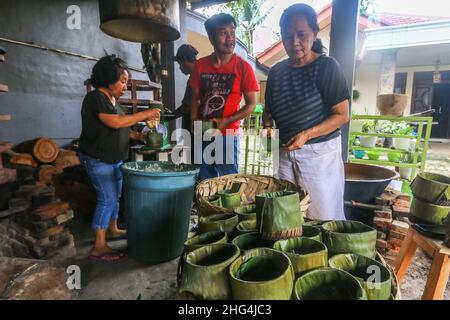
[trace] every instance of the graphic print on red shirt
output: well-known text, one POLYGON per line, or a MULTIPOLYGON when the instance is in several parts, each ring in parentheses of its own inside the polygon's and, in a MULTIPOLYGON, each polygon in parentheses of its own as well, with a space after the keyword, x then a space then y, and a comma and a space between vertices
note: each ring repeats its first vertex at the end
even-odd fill
POLYGON ((223 117, 223 113, 226 101, 233 87, 235 78, 235 74, 207 73, 201 75, 201 82, 202 94, 200 102, 200 115, 202 119, 221 118, 223 117))

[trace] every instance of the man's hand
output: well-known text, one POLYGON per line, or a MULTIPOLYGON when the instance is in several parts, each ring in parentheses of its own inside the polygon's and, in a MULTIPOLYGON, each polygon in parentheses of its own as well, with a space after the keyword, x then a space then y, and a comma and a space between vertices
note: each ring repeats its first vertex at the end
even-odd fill
POLYGON ((301 132, 295 136, 286 144, 283 146, 289 151, 293 151, 299 149, 301 149, 308 140, 310 139, 308 133, 307 135, 306 131, 302 131, 304 132, 301 132))
POLYGON ((221 132, 225 131, 226 127, 230 124, 228 118, 212 118, 211 120, 215 122, 216 124, 216 129, 220 131, 221 132))

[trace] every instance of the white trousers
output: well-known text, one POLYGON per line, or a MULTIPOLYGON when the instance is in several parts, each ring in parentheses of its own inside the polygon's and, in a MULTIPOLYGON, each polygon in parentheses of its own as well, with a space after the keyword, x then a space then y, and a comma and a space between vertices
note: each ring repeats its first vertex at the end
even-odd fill
POLYGON ((290 152, 283 148, 280 148, 279 164, 279 169, 274 171, 276 178, 287 180, 299 186, 310 195, 311 202, 306 216, 311 219, 326 220, 345 220, 344 209, 344 187, 345 181, 344 166, 341 154, 341 136, 325 142, 304 145, 302 148, 290 152))

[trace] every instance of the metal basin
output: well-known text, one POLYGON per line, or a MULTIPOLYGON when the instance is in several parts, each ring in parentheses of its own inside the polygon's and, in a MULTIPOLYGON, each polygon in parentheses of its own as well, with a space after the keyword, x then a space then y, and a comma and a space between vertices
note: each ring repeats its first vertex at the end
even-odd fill
POLYGON ((381 194, 391 181, 399 177, 399 173, 395 171, 386 168, 370 165, 350 163, 344 163, 345 171, 345 184, 344 201, 354 201, 366 203, 371 203, 375 198, 381 194))

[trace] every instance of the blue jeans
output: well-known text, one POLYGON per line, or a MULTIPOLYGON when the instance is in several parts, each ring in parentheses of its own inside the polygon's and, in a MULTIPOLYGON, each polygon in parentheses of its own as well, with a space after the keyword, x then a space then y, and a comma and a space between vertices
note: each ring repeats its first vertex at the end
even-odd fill
MULTIPOLYGON (((239 135, 230 135, 224 136, 216 137, 214 142, 217 147, 213 152, 214 162, 212 163, 206 163, 204 158, 205 156, 205 149, 213 143, 213 141, 202 141, 202 162, 200 166, 200 171, 199 176, 200 180, 203 180, 225 175, 238 173, 238 165, 239 143, 240 138, 239 135), (218 152, 217 148, 223 148, 218 152), (222 156, 220 153, 222 150, 222 156)), ((210 154, 207 150, 206 155, 210 154)))
POLYGON ((122 185, 122 174, 119 168, 123 162, 121 161, 114 164, 108 164, 79 152, 78 155, 81 163, 85 169, 97 193, 97 202, 92 224, 92 229, 107 229, 111 220, 118 218, 122 185))

